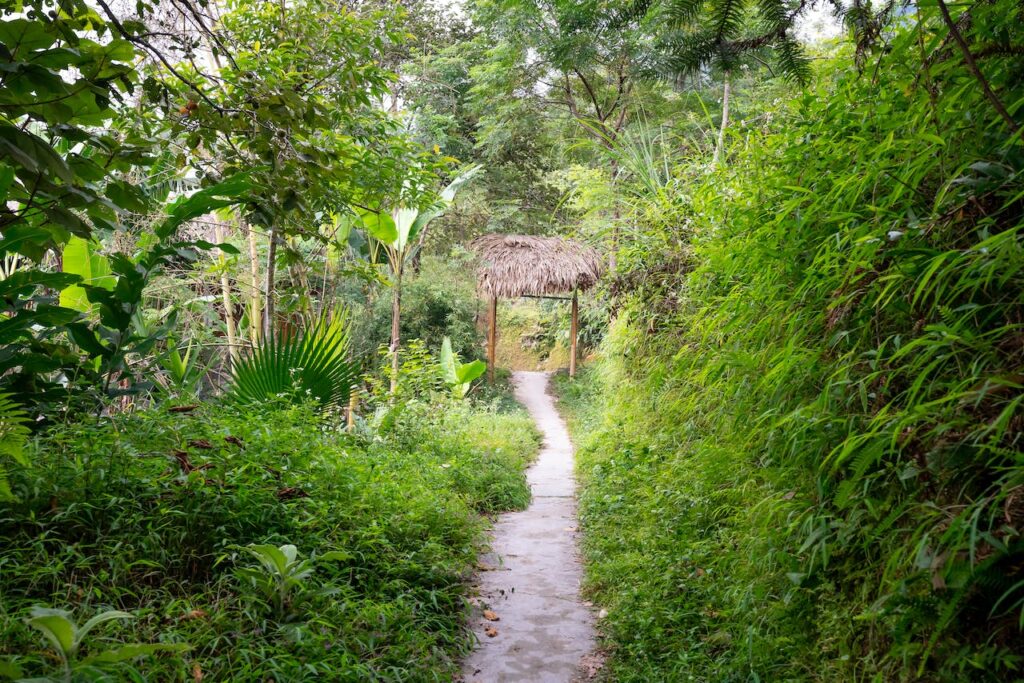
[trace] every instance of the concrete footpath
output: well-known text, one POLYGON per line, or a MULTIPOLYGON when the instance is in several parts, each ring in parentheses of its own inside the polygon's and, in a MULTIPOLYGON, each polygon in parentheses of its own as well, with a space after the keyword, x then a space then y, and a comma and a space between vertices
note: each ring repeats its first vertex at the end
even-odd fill
POLYGON ((582 572, 576 545, 577 526, 572 442, 548 391, 549 374, 541 372, 516 372, 513 376, 516 398, 524 404, 544 435, 544 445, 537 460, 527 474, 534 498, 526 511, 502 514, 494 527, 491 552, 482 559, 478 576, 479 606, 474 610, 473 626, 480 644, 463 665, 464 680, 468 683, 564 683, 583 679, 596 643, 591 609, 580 600, 579 587, 582 572))

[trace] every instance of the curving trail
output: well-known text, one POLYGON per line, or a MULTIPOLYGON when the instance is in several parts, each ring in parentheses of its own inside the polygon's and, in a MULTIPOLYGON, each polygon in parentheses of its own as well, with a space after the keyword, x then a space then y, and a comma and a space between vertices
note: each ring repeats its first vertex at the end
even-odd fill
POLYGON ((583 676, 582 669, 596 646, 592 611, 578 597, 582 571, 576 548, 577 526, 572 442, 548 392, 548 372, 516 372, 513 376, 516 396, 526 407, 544 435, 544 445, 537 460, 527 473, 533 496, 528 510, 503 514, 495 525, 491 552, 481 564, 478 577, 480 606, 474 612, 473 626, 480 644, 463 665, 465 683, 567 683, 583 676))

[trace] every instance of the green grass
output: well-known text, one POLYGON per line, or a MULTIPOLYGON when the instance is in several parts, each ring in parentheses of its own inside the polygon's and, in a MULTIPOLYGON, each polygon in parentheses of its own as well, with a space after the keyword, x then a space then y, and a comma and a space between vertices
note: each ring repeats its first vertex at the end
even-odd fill
POLYGON ((391 432, 367 438, 346 435, 305 407, 280 407, 250 413, 206 404, 187 414, 156 410, 85 422, 47 432, 30 446, 31 468, 11 470, 11 485, 20 502, 0 507, 0 660, 14 658, 29 676, 54 670, 39 636, 22 622, 32 605, 71 609, 79 623, 98 612, 112 607, 133 613, 135 620, 102 625, 87 639, 84 655, 110 646, 110 642, 175 642, 192 646, 186 654, 165 653, 114 667, 114 679, 157 681, 227 680, 449 681, 471 639, 464 626, 466 581, 472 570, 487 514, 523 506, 530 499, 522 469, 538 447, 538 436, 524 412, 500 413, 463 404, 408 409, 391 432), (295 607, 280 619, 261 596, 236 575, 236 570, 257 565, 240 547, 250 543, 294 544, 303 558, 340 550, 339 559, 317 562, 314 574, 303 582, 295 607))
MULTIPOLYGON (((604 343, 602 360, 574 385, 559 384, 579 446, 580 515, 589 593, 609 614, 601 623, 610 653, 607 679, 620 682, 680 681, 1024 681, 1024 503, 1024 387, 1024 203, 1024 146, 1011 138, 960 61, 950 59, 931 72, 932 90, 921 85, 917 26, 910 24, 890 35, 889 51, 874 58, 871 77, 850 72, 848 54, 821 63, 818 81, 787 101, 765 102, 766 116, 758 124, 738 124, 726 164, 709 174, 705 158, 679 161, 674 180, 686 192, 637 199, 638 236, 621 250, 615 321, 604 343)), ((1021 101, 1019 62, 987 60, 986 73, 1007 101, 1021 101)), ((1012 15, 1010 4, 972 5, 973 40, 981 41, 1012 15)), ((928 12, 925 41, 946 34, 928 12)))

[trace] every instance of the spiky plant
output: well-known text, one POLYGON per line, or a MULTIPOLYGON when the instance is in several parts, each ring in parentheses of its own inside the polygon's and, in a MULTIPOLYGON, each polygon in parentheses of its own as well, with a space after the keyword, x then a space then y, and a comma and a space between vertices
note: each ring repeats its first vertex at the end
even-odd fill
POLYGON ((311 319, 298 331, 272 334, 261 345, 239 359, 234 367, 229 393, 232 398, 244 404, 260 403, 281 396, 290 396, 297 400, 313 399, 325 407, 334 407, 347 402, 360 374, 357 366, 348 357, 350 341, 347 315, 341 311, 311 319))

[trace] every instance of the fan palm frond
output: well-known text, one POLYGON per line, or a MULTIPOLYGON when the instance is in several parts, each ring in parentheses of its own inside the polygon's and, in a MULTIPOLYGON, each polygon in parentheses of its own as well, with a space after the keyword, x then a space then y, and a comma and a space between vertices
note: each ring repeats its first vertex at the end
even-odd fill
POLYGON ((313 399, 326 408, 346 404, 359 379, 360 373, 357 365, 349 359, 350 336, 347 315, 335 312, 312 319, 299 331, 271 335, 263 344, 238 360, 233 370, 229 395, 243 404, 253 404, 289 395, 297 400, 313 399))

